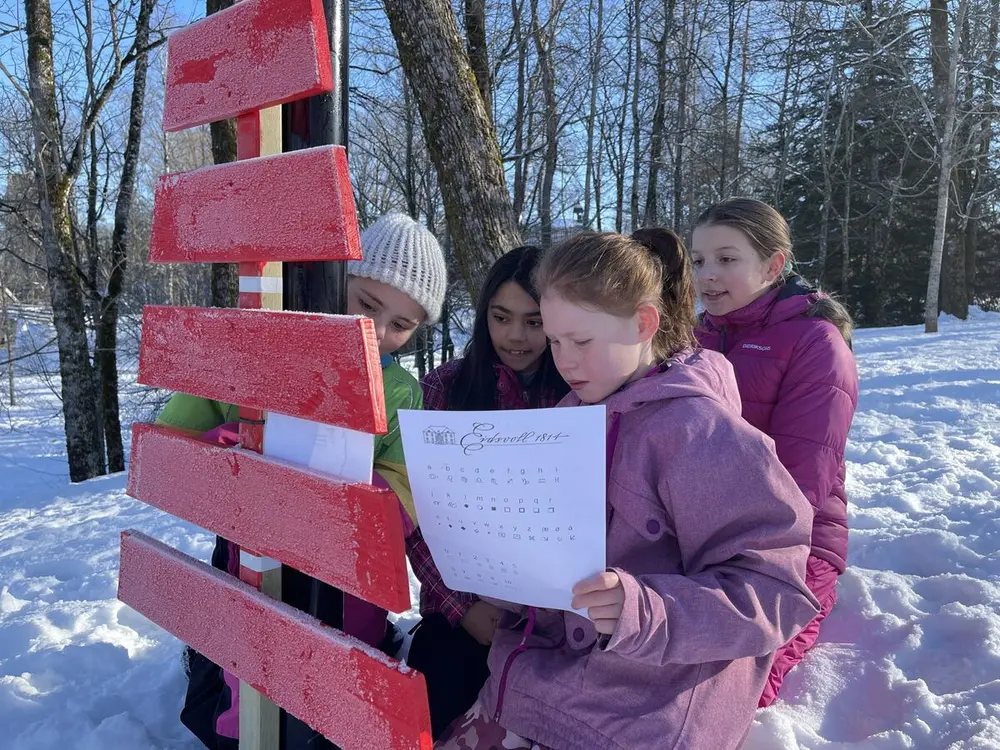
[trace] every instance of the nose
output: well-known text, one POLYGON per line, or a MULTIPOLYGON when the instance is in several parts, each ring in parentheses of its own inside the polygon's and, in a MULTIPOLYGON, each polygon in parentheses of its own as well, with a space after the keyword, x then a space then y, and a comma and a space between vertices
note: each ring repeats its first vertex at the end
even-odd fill
POLYGON ((381 343, 385 336, 387 328, 387 321, 381 316, 377 316, 372 318, 375 328, 376 337, 378 342, 381 343))
POLYGON ((716 278, 716 271, 714 267, 704 263, 701 268, 696 269, 696 278, 701 280, 710 281, 714 281, 716 278))
POLYGON ((524 323, 517 322, 510 326, 507 339, 512 342, 524 342, 527 338, 527 332, 524 323))
POLYGON ((575 368, 575 358, 567 354, 562 351, 563 347, 553 347, 551 349, 554 362, 559 372, 567 381, 575 368))

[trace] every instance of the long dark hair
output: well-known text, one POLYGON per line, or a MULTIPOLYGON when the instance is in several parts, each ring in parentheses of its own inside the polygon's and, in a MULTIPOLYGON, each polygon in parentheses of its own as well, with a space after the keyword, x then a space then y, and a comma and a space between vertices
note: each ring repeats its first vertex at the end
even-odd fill
MULTIPOLYGON (((497 406, 497 381, 494 365, 499 361, 490 336, 488 322, 490 304, 500 287, 508 281, 514 281, 537 303, 539 296, 532 280, 532 274, 542 255, 542 250, 535 246, 522 246, 508 252, 495 262, 488 273, 479 296, 472 335, 465 351, 447 398, 447 409, 452 410, 495 410, 497 406)), ((536 406, 541 395, 548 390, 558 398, 570 390, 555 367, 550 350, 547 346, 540 360, 539 367, 527 389, 529 406, 536 406)))

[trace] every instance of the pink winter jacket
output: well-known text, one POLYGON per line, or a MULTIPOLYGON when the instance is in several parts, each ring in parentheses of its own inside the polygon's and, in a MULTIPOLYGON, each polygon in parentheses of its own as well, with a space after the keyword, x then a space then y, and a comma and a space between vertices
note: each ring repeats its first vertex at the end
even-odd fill
POLYGON ((814 508, 812 554, 833 564, 841 573, 845 569, 848 550, 847 506, 844 453, 858 397, 858 377, 853 354, 838 329, 825 319, 805 315, 822 296, 795 277, 745 307, 721 317, 705 314, 696 334, 703 347, 725 354, 734 367, 742 401, 744 418, 774 439, 778 455, 814 508))
MULTIPOLYGON (((620 575, 626 595, 623 612, 611 637, 599 639, 591 621, 575 614, 531 609, 526 619, 519 613, 505 612, 488 656, 491 675, 480 696, 484 706, 506 729, 558 750, 681 748, 688 750, 729 750, 739 747, 749 728, 775 652, 814 617, 819 607, 804 582, 811 518, 809 505, 775 455, 772 441, 741 418, 738 392, 731 365, 718 353, 685 351, 645 378, 632 383, 606 399, 609 433, 607 562, 620 575)), ((581 404, 571 392, 560 406, 581 404)))

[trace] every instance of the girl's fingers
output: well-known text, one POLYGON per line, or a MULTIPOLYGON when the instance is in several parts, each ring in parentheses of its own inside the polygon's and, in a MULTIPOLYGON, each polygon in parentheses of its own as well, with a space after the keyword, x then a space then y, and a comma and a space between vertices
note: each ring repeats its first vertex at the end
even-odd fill
POLYGON ((624 600, 624 590, 619 587, 608 590, 600 590, 587 593, 579 594, 573 598, 572 603, 573 608, 579 610, 600 606, 616 604, 621 604, 624 600))
POLYGON ((592 607, 588 609, 588 617, 595 623, 602 620, 609 620, 616 621, 621 616, 622 607, 618 604, 604 606, 592 607))
POLYGON ((586 594, 590 592, 601 591, 612 589, 620 585, 620 579, 616 572, 610 571, 603 571, 576 584, 573 588, 572 593, 576 595, 586 594))

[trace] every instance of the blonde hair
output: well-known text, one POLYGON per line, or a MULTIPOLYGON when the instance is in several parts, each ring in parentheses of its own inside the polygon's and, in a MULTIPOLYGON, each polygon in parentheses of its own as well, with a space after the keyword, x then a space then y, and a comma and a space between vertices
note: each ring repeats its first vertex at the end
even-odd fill
POLYGON ((656 305, 660 315, 660 326, 653 339, 653 354, 660 361, 683 349, 697 346, 693 331, 695 323, 695 296, 690 261, 681 239, 672 231, 664 228, 644 228, 629 236, 613 233, 583 232, 555 246, 545 254, 535 272, 535 283, 540 295, 553 292, 574 303, 624 317, 633 315, 641 305, 649 303, 656 305))
MULTIPOLYGON (((777 253, 783 253, 786 260, 776 285, 780 285, 795 273, 795 262, 789 225, 785 217, 772 206, 752 198, 736 197, 710 206, 702 212, 693 228, 719 225, 729 227, 739 231, 747 237, 751 245, 762 261, 769 262, 777 253)), ((830 322, 837 328, 848 345, 852 344, 853 324, 850 314, 840 302, 827 295, 813 303, 806 314, 811 317, 820 317, 830 322)))

